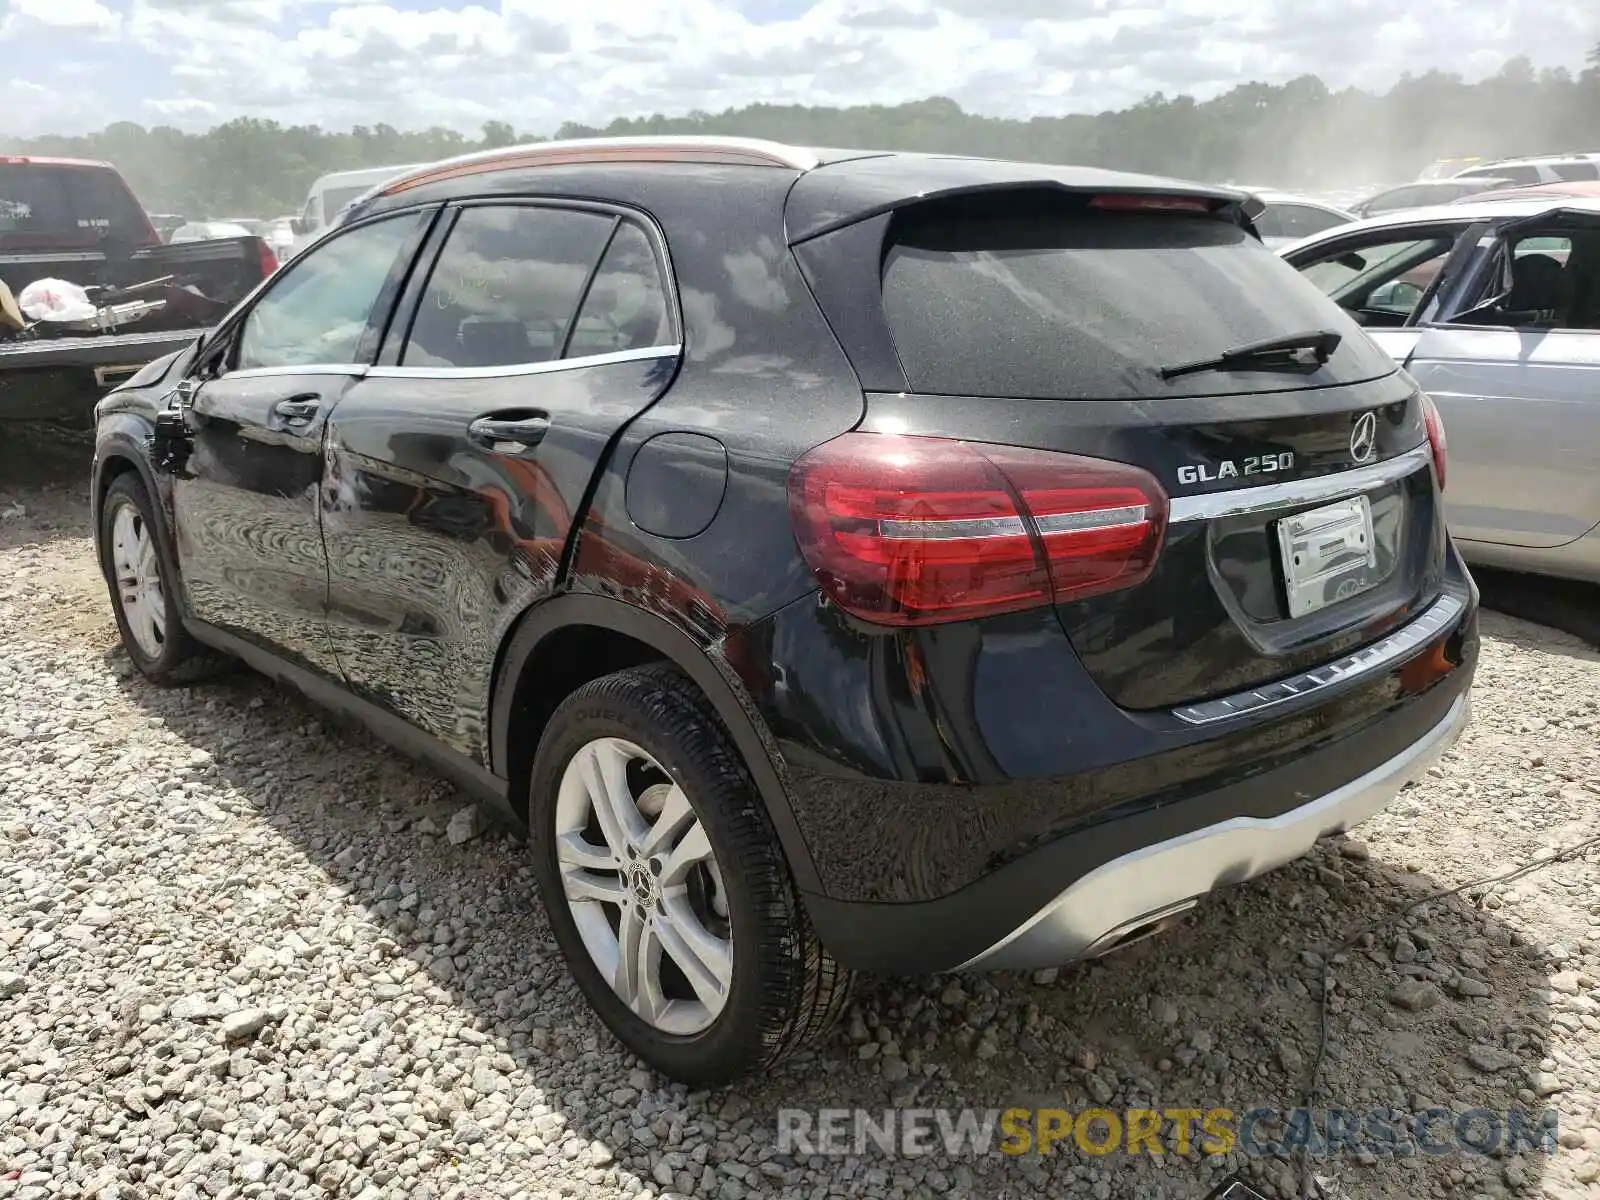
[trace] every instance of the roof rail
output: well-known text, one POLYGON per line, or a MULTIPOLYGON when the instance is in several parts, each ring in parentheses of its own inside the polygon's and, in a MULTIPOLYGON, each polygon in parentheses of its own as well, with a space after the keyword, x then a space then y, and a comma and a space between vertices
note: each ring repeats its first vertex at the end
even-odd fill
POLYGON ((822 161, 814 151, 767 140, 735 137, 644 136, 562 140, 527 144, 466 154, 437 162, 385 182, 371 194, 392 194, 455 177, 527 167, 617 163, 667 162, 778 167, 808 172, 822 161))

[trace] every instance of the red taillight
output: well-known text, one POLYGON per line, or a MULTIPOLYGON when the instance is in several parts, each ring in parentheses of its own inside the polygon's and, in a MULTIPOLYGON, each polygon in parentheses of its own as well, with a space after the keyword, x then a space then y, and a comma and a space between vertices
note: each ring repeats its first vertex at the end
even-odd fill
POLYGON ((1170 211, 1207 213, 1211 211, 1211 202, 1203 198, 1195 197, 1130 193, 1107 193, 1095 195, 1089 202, 1089 207, 1109 211, 1170 211))
POLYGON ((1074 600, 1143 582, 1153 570, 1167 523, 1167 498, 1154 477, 1126 464, 1064 454, 927 437, 850 433, 817 447, 795 463, 789 478, 790 509, 801 550, 832 601, 856 616, 878 624, 919 625, 967 619, 1074 600))
POLYGON ((1427 434, 1430 444, 1438 487, 1441 491, 1445 489, 1448 451, 1448 445, 1444 424, 1435 404, 1427 394, 1423 393, 1421 397, 1421 405, 1427 434))
POLYGON ((280 262, 272 247, 263 239, 258 238, 259 248, 259 261, 261 274, 263 279, 267 278, 279 268, 280 262))

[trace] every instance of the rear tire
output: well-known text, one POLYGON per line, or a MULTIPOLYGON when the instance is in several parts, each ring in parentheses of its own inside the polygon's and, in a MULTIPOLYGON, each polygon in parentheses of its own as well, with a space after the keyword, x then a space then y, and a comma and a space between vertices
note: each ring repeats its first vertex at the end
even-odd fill
POLYGON ((602 677, 579 688, 554 712, 541 740, 531 780, 529 823, 537 877, 555 936, 586 999, 619 1040, 652 1068, 691 1086, 717 1086, 762 1069, 823 1034, 837 1021, 848 999, 852 976, 832 960, 813 933, 764 806, 740 757, 707 701, 684 674, 668 664, 653 664, 602 677))
POLYGON ((136 668, 149 680, 164 684, 190 683, 222 673, 232 667, 233 660, 198 644, 186 630, 157 540, 153 505, 143 484, 130 472, 117 477, 108 488, 101 508, 97 548, 123 647, 136 668))

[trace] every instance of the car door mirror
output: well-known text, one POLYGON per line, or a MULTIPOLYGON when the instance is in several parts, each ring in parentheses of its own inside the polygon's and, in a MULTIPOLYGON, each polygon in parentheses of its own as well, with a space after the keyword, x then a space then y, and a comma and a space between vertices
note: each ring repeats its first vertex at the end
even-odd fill
POLYGON ((1363 307, 1380 310, 1409 314, 1420 302, 1424 294, 1423 289, 1416 284, 1406 280, 1393 280, 1374 289, 1363 307))
POLYGON ((309 232, 309 225, 305 218, 300 216, 297 216, 290 219, 290 227, 293 233, 297 235, 303 235, 309 232))

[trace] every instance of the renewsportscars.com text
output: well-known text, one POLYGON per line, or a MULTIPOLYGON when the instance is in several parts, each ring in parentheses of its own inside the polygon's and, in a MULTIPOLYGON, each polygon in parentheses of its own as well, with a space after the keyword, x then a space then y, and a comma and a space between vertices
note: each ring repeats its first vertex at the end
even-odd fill
POLYGON ((777 1137, 779 1152, 802 1155, 847 1156, 877 1152, 888 1156, 1082 1153, 1088 1155, 1243 1154, 1266 1157, 1301 1151, 1318 1158, 1364 1153, 1397 1158, 1459 1154, 1496 1155, 1556 1151, 1558 1134, 1556 1113, 1436 1108, 1416 1112, 1376 1109, 1179 1108, 1113 1110, 1015 1107, 1006 1109, 779 1110, 777 1137))

